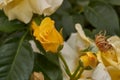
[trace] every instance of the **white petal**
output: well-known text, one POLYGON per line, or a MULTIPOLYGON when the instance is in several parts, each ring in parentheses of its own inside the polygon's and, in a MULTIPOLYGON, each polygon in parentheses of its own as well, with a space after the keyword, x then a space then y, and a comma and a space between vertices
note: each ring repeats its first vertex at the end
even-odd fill
POLYGON ((31 5, 31 7, 34 13, 42 15, 40 14, 43 14, 43 11, 46 9, 50 8, 52 6, 48 4, 46 0, 31 0, 29 1, 31 5))
POLYGON ((42 14, 46 15, 50 15, 55 12, 58 7, 62 4, 63 0, 30 0, 30 3, 34 13, 36 13, 41 15, 42 14))
POLYGON ((45 0, 47 1, 50 6, 51 4, 51 7, 47 9, 46 8, 43 12, 44 15, 50 15, 56 11, 62 3, 64 1, 62 0, 45 0))
POLYGON ((26 23, 27 23, 31 20, 33 13, 32 15, 32 10, 29 4, 28 0, 24 0, 18 1, 19 0, 14 0, 14 1, 10 3, 3 8, 6 15, 8 16, 9 20, 18 19, 23 22, 26 23))
POLYGON ((87 43, 86 42, 82 37, 80 37, 78 33, 72 33, 70 37, 67 41, 67 42, 71 48, 72 48, 77 52, 79 51, 77 50, 82 50, 87 48, 89 48, 87 47, 91 45, 87 43))
POLYGON ((29 43, 30 43, 32 48, 34 52, 39 53, 40 53, 40 52, 35 43, 33 40, 30 40, 29 43))
MULTIPOLYGON (((63 49, 62 48, 61 52, 66 61, 71 72, 73 72, 78 64, 78 55, 65 41, 63 49)), ((64 79, 65 80, 69 80, 69 78, 66 74, 66 73, 63 68, 62 62, 60 61, 61 66, 62 68, 64 79)))
POLYGON ((95 69, 92 75, 92 79, 95 80, 111 80, 111 78, 107 70, 103 64, 101 63, 99 63, 97 67, 95 69))
POLYGON ((77 37, 78 37, 77 33, 72 33, 70 37, 67 41, 67 43, 73 50, 77 51, 77 37))
POLYGON ((83 30, 81 25, 79 24, 75 24, 75 27, 80 37, 89 44, 91 43, 91 42, 88 37, 87 38, 83 30))

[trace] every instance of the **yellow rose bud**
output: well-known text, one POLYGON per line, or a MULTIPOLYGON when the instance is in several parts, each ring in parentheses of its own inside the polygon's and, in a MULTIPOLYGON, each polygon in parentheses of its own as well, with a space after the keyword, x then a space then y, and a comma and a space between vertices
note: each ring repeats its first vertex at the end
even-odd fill
POLYGON ((97 65, 98 61, 96 56, 91 52, 87 52, 87 54, 89 58, 89 65, 93 68, 95 68, 97 65))
POLYGON ((87 55, 83 55, 85 56, 81 56, 80 59, 83 63, 84 67, 90 66, 89 65, 89 59, 87 55))
POLYGON ((33 33, 33 34, 37 41, 38 40, 40 42, 45 50, 48 51, 55 53, 59 51, 58 50, 59 46, 63 45, 63 41, 64 43, 63 38, 60 33, 56 30, 54 25, 54 21, 52 20, 48 17, 47 17, 44 19, 43 20, 40 25, 37 25, 33 20, 31 27, 32 25, 33 33))
POLYGON ((89 66, 93 68, 96 67, 98 60, 97 62, 97 57, 91 52, 87 52, 86 55, 81 56, 80 59, 83 63, 84 67, 85 67, 89 66))

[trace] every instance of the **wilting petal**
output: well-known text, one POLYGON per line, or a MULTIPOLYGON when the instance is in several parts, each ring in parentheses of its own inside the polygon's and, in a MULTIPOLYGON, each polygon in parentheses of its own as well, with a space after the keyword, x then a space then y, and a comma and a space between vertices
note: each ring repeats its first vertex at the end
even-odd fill
POLYGON ((32 15, 32 10, 29 4, 29 1, 27 0, 15 0, 5 6, 3 9, 6 15, 8 16, 9 20, 12 20, 17 18, 18 19, 21 21, 25 22, 23 23, 27 23, 31 20, 33 13, 32 15))
POLYGON ((63 0, 30 0, 30 3, 34 13, 36 13, 41 15, 42 14, 46 15, 50 15, 55 12, 58 7, 62 4, 63 0))

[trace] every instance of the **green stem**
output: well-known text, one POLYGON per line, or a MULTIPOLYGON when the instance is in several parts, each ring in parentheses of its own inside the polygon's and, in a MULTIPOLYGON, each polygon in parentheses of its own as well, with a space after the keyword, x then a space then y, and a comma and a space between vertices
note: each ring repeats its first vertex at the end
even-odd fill
POLYGON ((62 53, 58 53, 59 58, 61 59, 65 67, 66 73, 67 73, 69 77, 71 77, 71 73, 69 68, 64 58, 61 54, 62 53))
POLYGON ((80 69, 81 65, 79 64, 77 68, 71 77, 71 79, 75 79, 74 78, 77 74, 80 69))
POLYGON ((85 70, 83 69, 85 68, 81 67, 79 72, 77 76, 76 76, 74 80, 78 80, 83 72, 85 70))

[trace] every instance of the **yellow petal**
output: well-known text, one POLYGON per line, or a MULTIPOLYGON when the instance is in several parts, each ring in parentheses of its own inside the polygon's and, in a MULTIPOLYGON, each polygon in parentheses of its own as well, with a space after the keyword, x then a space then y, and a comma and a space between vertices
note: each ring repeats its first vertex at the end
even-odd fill
POLYGON ((45 17, 47 18, 44 18, 40 25, 40 27, 39 27, 41 31, 45 30, 49 29, 48 30, 54 27, 54 21, 50 19, 52 18, 49 17, 45 17))
POLYGON ((38 25, 34 22, 36 21, 32 21, 31 26, 34 31, 37 30, 38 30, 38 25))
POLYGON ((33 21, 31 26, 33 30, 33 35, 35 36, 36 40, 37 40, 41 43, 43 47, 46 51, 50 51, 54 53, 56 53, 58 50, 59 46, 63 45, 63 39, 59 32, 55 29, 54 23, 53 19, 52 21, 49 17, 47 17, 44 19, 43 20, 40 25, 36 25, 35 21, 34 23, 33 21))
POLYGON ((86 55, 82 56, 81 55, 80 59, 83 63, 84 67, 90 66, 89 65, 89 57, 86 55))
POLYGON ((95 68, 97 66, 98 60, 97 62, 97 57, 91 52, 87 52, 86 54, 88 55, 89 59, 89 65, 93 68, 95 68))
POLYGON ((118 61, 119 64, 120 62, 120 38, 117 36, 113 36, 108 39, 109 44, 111 44, 114 49, 116 54, 116 58, 118 61))
POLYGON ((117 69, 111 66, 112 67, 108 67, 107 69, 112 79, 110 80, 119 80, 120 78, 120 70, 117 69))

